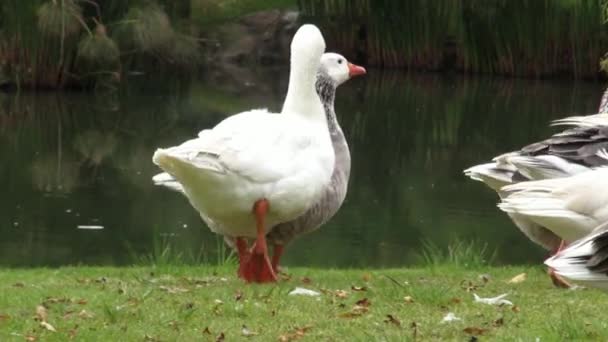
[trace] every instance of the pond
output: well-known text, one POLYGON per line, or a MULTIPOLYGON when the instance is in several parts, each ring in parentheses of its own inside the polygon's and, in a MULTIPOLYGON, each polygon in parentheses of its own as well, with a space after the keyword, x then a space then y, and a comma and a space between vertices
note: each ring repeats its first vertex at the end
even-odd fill
MULTIPOLYGON (((0 93, 0 177, 4 185, 0 200, 0 265, 12 267, 55 266, 72 264, 129 265, 154 252, 161 243, 170 243, 174 252, 215 263, 223 246, 181 195, 153 185, 150 178, 159 171, 150 161, 155 148, 177 144, 232 113, 256 107, 280 108, 286 87, 287 69, 259 69, 254 71, 230 74, 208 74, 189 80, 162 80, 132 76, 123 90, 113 93, 6 93, 0 93)), ((290 246, 283 262, 288 266, 304 265, 319 267, 388 267, 412 265, 419 261, 423 244, 431 243, 443 249, 457 241, 476 241, 497 252, 497 264, 539 263, 547 253, 526 239, 496 207, 497 196, 482 184, 470 180, 462 174, 462 169, 551 134, 550 119, 595 112, 603 89, 600 84, 450 76, 372 70, 364 77, 350 81, 339 89, 335 106, 353 155, 353 170, 346 202, 336 216, 318 232, 303 237, 290 246)))

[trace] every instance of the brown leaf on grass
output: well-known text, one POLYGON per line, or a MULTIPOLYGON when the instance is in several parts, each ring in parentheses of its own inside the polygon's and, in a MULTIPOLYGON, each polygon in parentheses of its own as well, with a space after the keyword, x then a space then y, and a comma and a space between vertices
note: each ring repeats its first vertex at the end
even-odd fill
POLYGON ((52 325, 45 321, 41 321, 43 322, 40 322, 40 326, 45 329, 49 331, 56 332, 56 330, 52 325))
POLYGON ((512 311, 516 313, 520 312, 520 308, 516 305, 514 305, 511 309, 512 311))
POLYGON ((89 302, 85 299, 79 299, 76 303, 80 305, 85 305, 89 302))
POLYGON ((401 326, 401 322, 394 316, 390 314, 387 314, 386 317, 388 318, 383 321, 386 323, 390 323, 395 325, 399 327, 401 326))
POLYGON ((410 296, 406 296, 402 299, 404 299, 405 303, 414 303, 414 299, 410 296))
POLYGON ((468 327, 462 330, 464 331, 464 332, 470 335, 481 335, 488 331, 487 329, 478 327, 468 327))
POLYGON ((63 315, 62 318, 65 320, 69 319, 70 318, 71 318, 75 311, 71 310, 67 310, 63 315))
POLYGON ((77 278, 76 281, 81 284, 89 284, 91 281, 91 279, 87 278, 77 278))
POLYGON ((341 298, 343 299, 348 297, 348 292, 344 290, 337 290, 335 291, 335 295, 337 298, 341 298))
POLYGON ((68 331, 68 335, 70 339, 74 339, 76 337, 78 330, 79 325, 76 325, 68 331))
POLYGON ((34 342, 37 341, 37 337, 33 335, 26 335, 25 337, 26 341, 30 342, 34 342))
POLYGON ((355 305, 352 310, 341 314, 339 316, 343 318, 355 318, 360 316, 368 312, 369 311, 368 307, 365 306, 355 305))
POLYGON ((481 287, 483 287, 483 285, 474 284, 473 282, 465 280, 462 280, 460 284, 461 288, 466 291, 469 292, 473 292, 477 290, 481 287))
POLYGON ((36 308, 36 319, 42 322, 46 322, 48 318, 48 313, 46 307, 41 305, 38 305, 36 308))
POLYGON ((455 297, 451 299, 450 302, 455 304, 459 304, 463 301, 459 298, 455 297))
POLYGON ((202 333, 205 334, 211 335, 211 330, 210 332, 209 327, 204 327, 206 328, 202 330, 202 333))
POLYGON ((363 274, 362 277, 363 281, 368 282, 370 281, 372 277, 371 274, 367 273, 363 274))
POLYGON ((47 297, 43 302, 42 304, 47 307, 49 307, 52 305, 50 304, 65 303, 72 303, 72 300, 68 298, 64 297, 59 298, 55 297, 47 297))
POLYGON ((0 322, 6 321, 10 319, 10 316, 6 314, 0 314, 0 322))
POLYGON ((413 339, 416 340, 417 340, 418 335, 418 331, 420 326, 417 322, 413 321, 410 325, 410 327, 412 330, 413 339))
POLYGON ((168 324, 173 330, 178 331, 179 331, 179 329, 178 322, 174 320, 173 320, 168 323, 168 324))
POLYGON ((216 338, 216 342, 221 342, 225 340, 225 336, 224 332, 220 332, 220 333, 216 338))
POLYGON ((507 282, 507 283, 512 284, 517 284, 523 282, 527 279, 527 277, 526 273, 522 273, 515 276, 508 281, 507 282))
POLYGON ((367 298, 363 298, 363 299, 358 300, 355 304, 359 306, 365 307, 369 307, 371 304, 371 300, 370 302, 367 298))
POLYGON ((492 321, 492 325, 495 327, 499 327, 504 325, 504 319, 505 318, 501 317, 497 319, 492 321))
POLYGON ((364 287, 362 287, 353 285, 351 286, 351 290, 358 292, 365 291, 367 291, 367 287, 362 286, 364 287))
POLYGON ((20 282, 16 282, 18 283, 15 283, 12 285, 13 287, 22 288, 26 285, 25 284, 20 282))
POLYGON ((312 280, 308 277, 303 277, 302 276, 301 281, 303 284, 307 284, 307 285, 312 283, 312 280))
POLYGON ((235 301, 238 301, 242 299, 243 295, 242 291, 241 290, 237 290, 235 294, 235 301))
POLYGON ((307 325, 307 326, 295 328, 295 329, 285 334, 279 336, 278 340, 281 342, 288 342, 296 340, 301 338, 305 336, 305 335, 312 327, 311 325, 307 325))
POLYGON ((79 317, 83 319, 88 319, 93 318, 94 315, 85 310, 81 310, 78 314, 79 317))
POLYGON ((258 333, 247 328, 247 326, 243 325, 242 326, 241 334, 246 337, 250 337, 258 335, 258 333))
POLYGON ((78 329, 78 325, 76 325, 71 329, 69 330, 68 335, 70 339, 74 339, 76 337, 78 329))

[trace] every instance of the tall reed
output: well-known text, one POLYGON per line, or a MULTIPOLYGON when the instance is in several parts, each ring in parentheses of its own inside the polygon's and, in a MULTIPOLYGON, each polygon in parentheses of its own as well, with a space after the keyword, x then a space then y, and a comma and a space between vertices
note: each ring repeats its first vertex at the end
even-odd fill
POLYGON ((574 1, 570 0, 540 1, 528 0, 455 0, 429 1, 422 0, 400 1, 382 0, 378 1, 360 0, 300 0, 298 4, 306 19, 320 23, 325 29, 330 45, 371 65, 389 67, 407 67, 419 69, 441 70, 450 69, 469 72, 531 77, 566 76, 574 78, 594 78, 598 76, 598 63, 606 48, 608 41, 608 31, 603 18, 605 4, 591 0, 574 1))
POLYGON ((167 4, 144 0, 128 1, 70 0, 40 0, 22 1, 11 0, 0 2, 0 81, 17 87, 46 88, 61 88, 69 86, 109 86, 121 80, 123 74, 130 69, 156 71, 190 69, 200 62, 200 50, 197 41, 174 27, 174 23, 178 18, 170 18, 166 10, 177 15, 189 15, 178 6, 189 1, 162 1, 167 4))

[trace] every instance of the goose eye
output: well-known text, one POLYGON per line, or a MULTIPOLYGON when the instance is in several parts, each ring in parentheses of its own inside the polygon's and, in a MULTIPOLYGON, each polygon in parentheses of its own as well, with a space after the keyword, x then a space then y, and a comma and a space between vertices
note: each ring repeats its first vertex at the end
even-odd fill
POLYGON ((338 61, 338 64, 342 64, 343 62, 342 58, 341 60, 340 58, 338 61))

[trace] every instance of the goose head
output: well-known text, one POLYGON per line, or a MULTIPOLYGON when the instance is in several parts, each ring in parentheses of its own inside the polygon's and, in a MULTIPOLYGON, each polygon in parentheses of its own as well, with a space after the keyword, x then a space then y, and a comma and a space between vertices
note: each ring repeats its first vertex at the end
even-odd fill
POLYGON ((360 66, 350 63, 346 58, 339 54, 335 53, 326 53, 322 55, 320 63, 321 63, 320 70, 324 72, 335 82, 335 86, 338 86, 355 76, 366 74, 366 69, 360 66))

